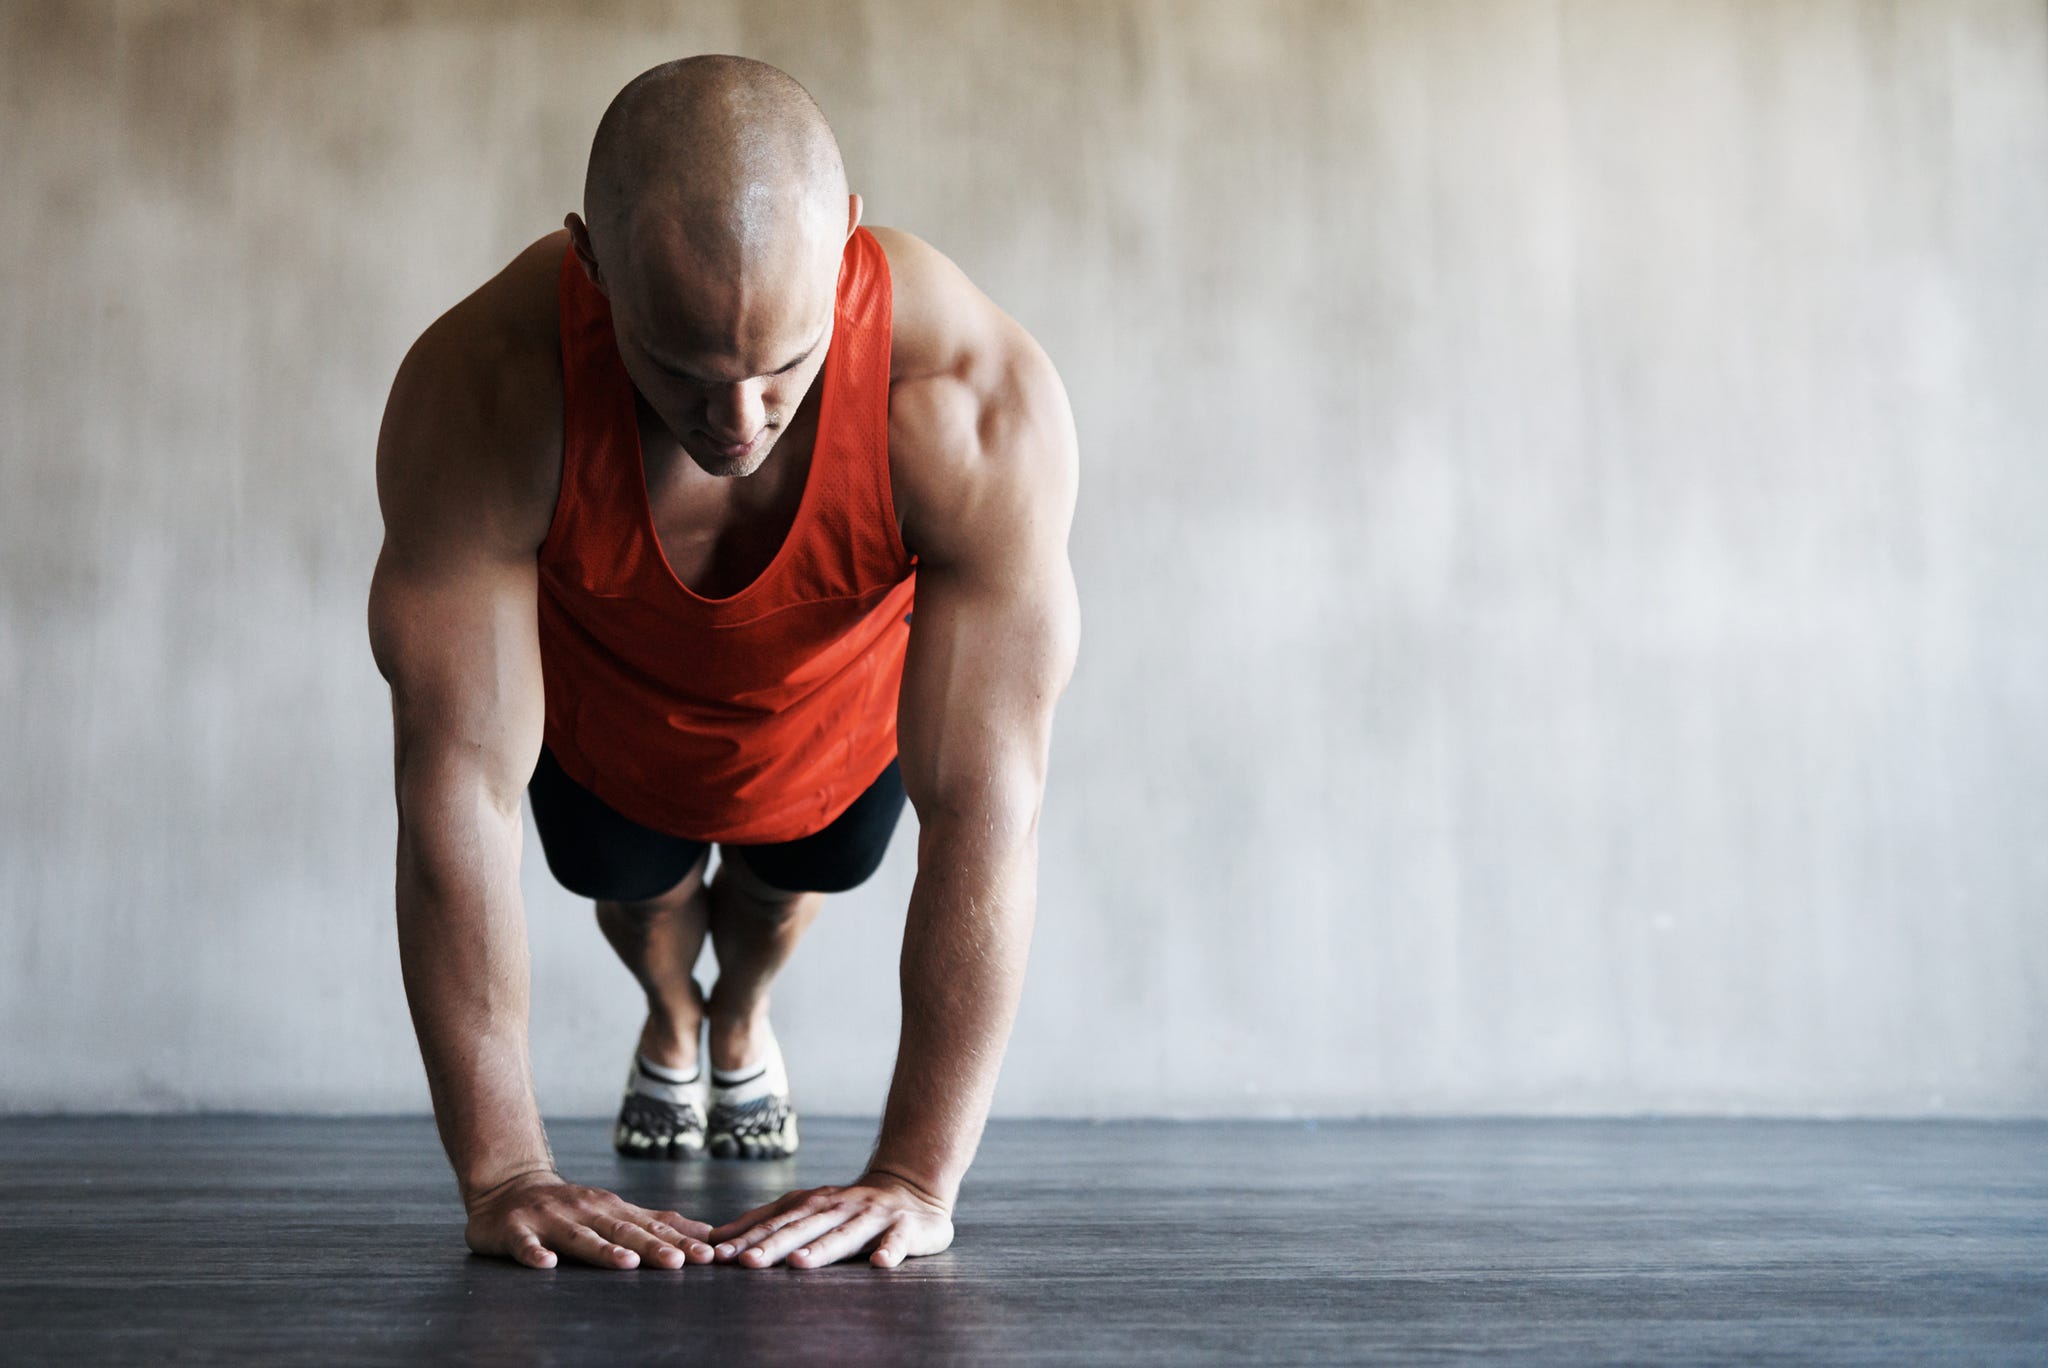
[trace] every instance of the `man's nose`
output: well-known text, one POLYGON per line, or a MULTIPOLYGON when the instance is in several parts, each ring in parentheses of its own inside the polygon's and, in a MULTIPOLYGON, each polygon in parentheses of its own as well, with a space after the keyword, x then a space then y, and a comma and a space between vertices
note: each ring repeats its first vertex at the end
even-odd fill
POLYGON ((706 418, 707 430, 715 440, 728 444, 746 443, 759 432, 765 420, 764 390, 751 382, 724 387, 716 393, 707 405, 706 418))

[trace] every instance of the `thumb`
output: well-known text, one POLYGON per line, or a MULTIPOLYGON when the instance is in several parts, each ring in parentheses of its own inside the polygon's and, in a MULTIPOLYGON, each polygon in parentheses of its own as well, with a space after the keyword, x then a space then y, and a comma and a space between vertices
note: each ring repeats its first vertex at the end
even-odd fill
POLYGON ((536 1268, 553 1268, 558 1259, 532 1231, 515 1230, 506 1241, 508 1247, 503 1251, 522 1264, 536 1268))

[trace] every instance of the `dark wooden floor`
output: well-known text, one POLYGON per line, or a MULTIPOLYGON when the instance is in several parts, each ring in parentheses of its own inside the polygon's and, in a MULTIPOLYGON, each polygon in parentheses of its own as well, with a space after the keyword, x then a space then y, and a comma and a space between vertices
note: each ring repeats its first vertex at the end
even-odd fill
MULTIPOLYGON (((527 1268, 467 1253, 455 1194, 429 1120, 228 1117, 0 1119, 0 1363, 187 1361, 256 1363, 1111 1364, 1426 1362, 2033 1363, 2048 1361, 2048 1124, 1715 1122, 993 1123, 958 1209, 954 1248, 884 1272, 856 1262, 819 1270, 527 1268)), ((550 1131, 570 1176, 717 1223, 792 1186, 848 1181, 866 1150, 873 1123, 808 1118, 803 1152, 790 1163, 658 1165, 614 1159, 600 1121, 558 1121, 550 1131)))

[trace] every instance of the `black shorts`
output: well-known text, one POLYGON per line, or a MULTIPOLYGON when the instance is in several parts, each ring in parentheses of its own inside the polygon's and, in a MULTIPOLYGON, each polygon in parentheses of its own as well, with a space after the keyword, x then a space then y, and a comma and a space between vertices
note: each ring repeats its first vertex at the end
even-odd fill
MULTIPOLYGON (((640 901, 659 896, 684 881, 711 844, 654 830, 629 820, 570 778, 544 743, 528 791, 539 838, 550 870, 562 887, 587 898, 610 901, 640 901)), ((791 892, 841 892, 863 883, 880 865, 906 800, 897 758, 838 818, 817 833, 787 842, 757 845, 721 844, 723 849, 740 851, 746 866, 769 886, 791 892)))

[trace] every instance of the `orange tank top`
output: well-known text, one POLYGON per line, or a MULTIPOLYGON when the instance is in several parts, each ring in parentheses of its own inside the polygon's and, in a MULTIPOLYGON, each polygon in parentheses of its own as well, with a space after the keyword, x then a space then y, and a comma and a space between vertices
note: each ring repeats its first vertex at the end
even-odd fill
POLYGON ((752 844, 784 842, 817 832, 842 813, 884 770, 897 753, 895 713, 913 605, 915 559, 901 543, 892 496, 887 441, 892 294, 887 263, 877 239, 860 227, 846 245, 838 284, 834 330, 818 382, 822 386, 814 451, 796 517, 774 559, 752 584, 728 598, 703 598, 676 578, 657 539, 647 493, 632 384, 617 351, 608 304, 567 249, 558 278, 565 415, 562 479, 553 521, 539 551, 538 629, 545 689, 545 741, 567 775, 641 825, 697 840, 752 844))

